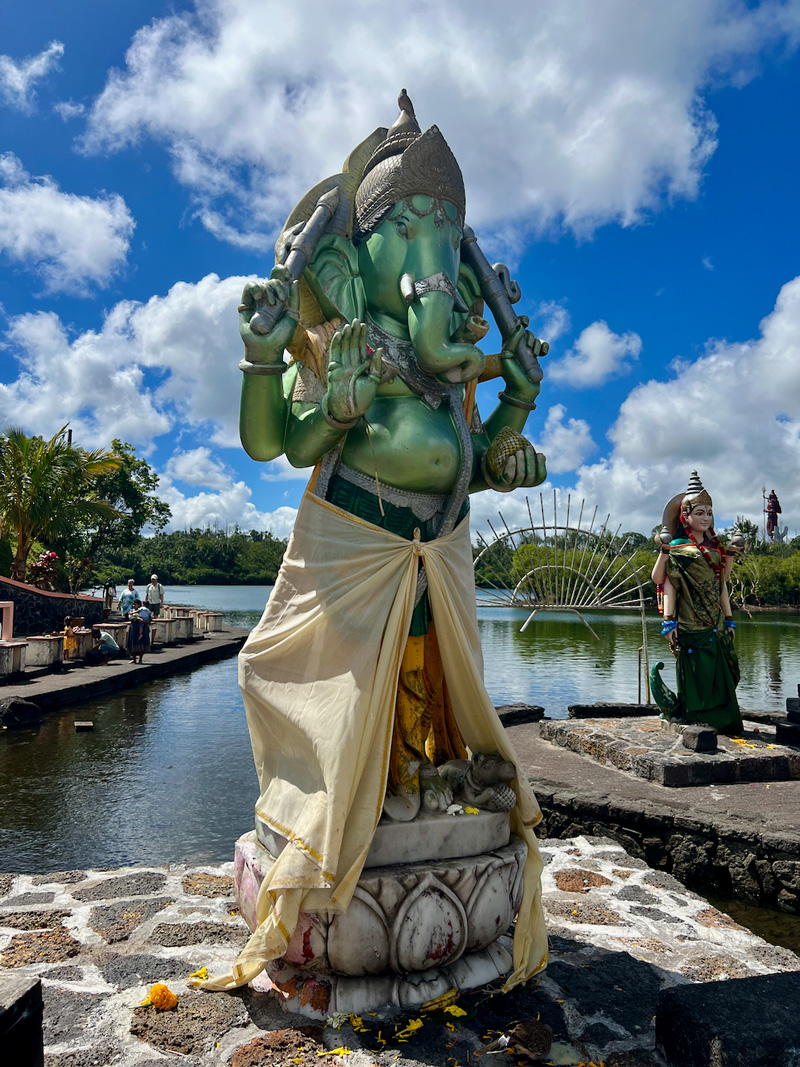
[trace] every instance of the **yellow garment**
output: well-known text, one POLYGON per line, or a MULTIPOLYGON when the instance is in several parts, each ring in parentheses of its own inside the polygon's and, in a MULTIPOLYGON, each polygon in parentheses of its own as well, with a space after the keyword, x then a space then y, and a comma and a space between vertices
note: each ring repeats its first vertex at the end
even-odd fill
MULTIPOLYGON (((349 514, 305 492, 272 596, 239 656, 239 675, 261 791, 256 807, 259 817, 290 842, 264 878, 257 904, 258 925, 230 974, 206 980, 203 989, 229 989, 253 980, 269 961, 284 953, 301 911, 344 910, 352 897, 381 814, 389 764, 398 678, 414 605, 418 558, 423 560, 447 688, 464 741, 472 751, 496 751, 516 762, 514 753, 483 684, 468 521, 464 520, 452 534, 429 543, 411 542, 349 514)), ((516 780, 518 802, 511 814, 512 829, 528 844, 522 904, 515 929, 513 986, 546 965, 547 942, 540 896, 542 864, 533 830, 542 815, 525 777, 516 780)))
POLYGON ((467 753, 450 703, 434 623, 427 634, 407 637, 399 675, 388 782, 391 793, 419 794, 419 772, 409 773, 410 768, 418 767, 426 758, 437 766, 450 759, 467 758, 467 753))

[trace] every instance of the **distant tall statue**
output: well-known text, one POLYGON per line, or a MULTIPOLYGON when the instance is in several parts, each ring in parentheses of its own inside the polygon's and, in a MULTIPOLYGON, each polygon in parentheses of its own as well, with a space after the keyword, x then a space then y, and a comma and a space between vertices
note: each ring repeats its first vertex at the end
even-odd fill
POLYGON ((736 733, 743 729, 736 693, 739 676, 739 666, 734 644, 736 625, 732 617, 727 585, 735 557, 743 549, 743 538, 736 534, 728 547, 723 547, 713 528, 712 499, 701 483, 696 471, 692 471, 687 491, 672 498, 664 509, 661 532, 655 538, 660 551, 651 578, 662 589, 663 603, 662 633, 676 658, 677 694, 668 689, 659 675, 664 663, 655 664, 651 672, 652 689, 657 703, 667 718, 679 721, 704 723, 724 733, 736 733))
POLYGON ((461 168, 437 127, 421 130, 404 89, 397 122, 370 135, 346 160, 342 172, 313 187, 292 212, 276 245, 276 264, 268 281, 246 285, 239 311, 245 349, 240 424, 242 442, 250 457, 266 462, 284 454, 293 466, 314 468, 273 593, 240 656, 240 679, 261 789, 256 807, 258 843, 242 843, 241 864, 263 873, 253 934, 230 978, 207 983, 206 989, 245 983, 288 949, 293 933, 308 920, 317 932, 337 928, 331 914, 362 915, 358 934, 337 935, 336 945, 373 952, 369 960, 348 964, 350 974, 414 972, 427 920, 451 931, 440 962, 461 958, 468 944, 487 945, 502 933, 466 931, 480 894, 457 906, 448 887, 429 891, 440 902, 404 925, 386 911, 360 880, 380 821, 409 856, 441 859, 432 821, 453 832, 454 779, 482 778, 473 793, 507 809, 524 860, 524 878, 507 883, 517 916, 511 984, 527 979, 546 963, 546 938, 540 899, 540 859, 532 830, 542 815, 483 685, 468 518, 470 492, 536 486, 546 478, 545 460, 521 434, 541 387, 538 357, 548 350, 510 306, 521 296, 503 265, 489 266, 465 220, 466 200, 461 168), (502 378, 497 407, 482 421, 475 404, 476 383, 502 378), (482 316, 488 304, 502 335, 502 352, 487 357, 476 345, 490 328, 482 316), (370 936, 375 924, 387 931, 386 963, 376 964, 370 936), (499 781, 488 785, 481 776, 492 767, 499 781))
POLYGON ((767 522, 766 529, 770 542, 774 542, 776 532, 778 528, 778 517, 782 512, 779 500, 774 489, 772 489, 769 494, 766 504, 765 512, 767 516, 767 522))

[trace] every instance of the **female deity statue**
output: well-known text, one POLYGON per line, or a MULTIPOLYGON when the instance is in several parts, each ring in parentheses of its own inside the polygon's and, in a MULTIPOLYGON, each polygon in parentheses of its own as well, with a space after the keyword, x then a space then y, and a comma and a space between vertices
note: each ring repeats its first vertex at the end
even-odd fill
POLYGON ((654 538, 661 551, 652 572, 652 580, 663 589, 663 615, 662 630, 676 659, 677 696, 666 687, 659 674, 664 663, 655 664, 651 673, 653 692, 657 703, 667 718, 685 722, 701 722, 727 734, 742 731, 742 721, 735 691, 740 677, 734 642, 736 624, 732 618, 727 583, 735 557, 743 549, 743 538, 737 534, 726 550, 713 530, 712 499, 693 470, 687 491, 672 498, 664 509, 661 532, 654 538))

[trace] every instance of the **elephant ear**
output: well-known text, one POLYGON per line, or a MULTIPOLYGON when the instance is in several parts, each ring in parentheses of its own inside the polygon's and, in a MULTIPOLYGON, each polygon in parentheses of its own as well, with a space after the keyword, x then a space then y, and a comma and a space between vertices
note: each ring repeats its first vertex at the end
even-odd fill
POLYGON ((358 271, 357 251, 350 240, 344 237, 328 233, 320 240, 311 263, 304 275, 304 279, 324 318, 328 320, 337 317, 349 322, 355 318, 363 321, 366 313, 366 301, 363 283, 358 271))
POLYGON ((465 312, 453 312, 453 328, 451 332, 455 333, 471 314, 483 315, 484 303, 477 277, 471 267, 462 262, 460 266, 457 287, 458 292, 469 310, 465 312))
POLYGON ((481 301, 481 306, 477 311, 478 315, 483 312, 483 300, 479 283, 476 275, 470 266, 462 262, 460 266, 457 288, 467 306, 471 309, 472 313, 473 306, 477 301, 481 301))
POLYGON ((357 265, 352 244, 355 194, 367 163, 377 147, 387 136, 387 128, 377 129, 355 148, 345 160, 341 173, 325 179, 306 193, 293 209, 286 221, 276 244, 277 254, 284 232, 309 219, 322 195, 335 187, 339 192, 338 206, 300 283, 300 323, 310 328, 338 316, 350 321, 355 317, 362 318, 365 310, 363 288, 357 278, 357 265))

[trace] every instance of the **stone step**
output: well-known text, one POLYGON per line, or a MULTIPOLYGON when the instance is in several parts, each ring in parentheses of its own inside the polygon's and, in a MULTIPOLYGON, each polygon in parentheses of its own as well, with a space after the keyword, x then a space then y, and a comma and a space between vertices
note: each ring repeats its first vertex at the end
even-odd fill
POLYGON ((4 1063, 16 1067, 42 1067, 44 1060, 42 1021, 43 1015, 42 987, 40 978, 18 975, 2 975, 0 979, 0 1048, 4 1063))

